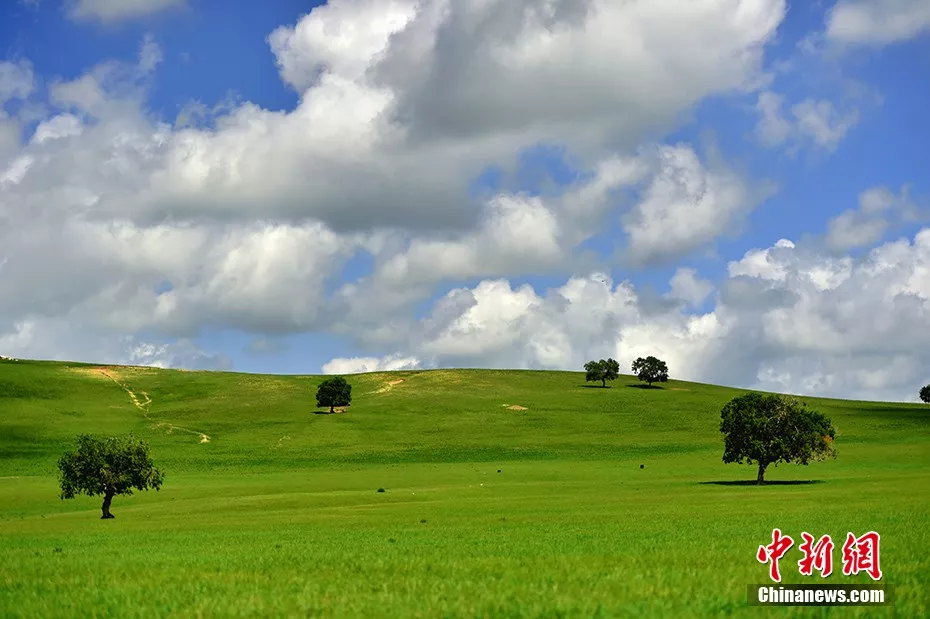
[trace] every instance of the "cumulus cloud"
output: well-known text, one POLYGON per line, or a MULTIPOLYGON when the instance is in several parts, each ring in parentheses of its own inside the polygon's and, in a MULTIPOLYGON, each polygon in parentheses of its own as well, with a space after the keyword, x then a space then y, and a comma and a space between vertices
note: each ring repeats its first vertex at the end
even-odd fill
POLYGON ((171 8, 182 7, 186 5, 186 0, 69 0, 68 13, 74 19, 82 20, 93 19, 108 23, 112 23, 141 18, 171 8))
POLYGON ((16 63, 4 61, 0 61, 0 106, 13 99, 24 99, 32 92, 35 86, 31 63, 21 60, 16 63))
POLYGON ((642 199, 624 219, 623 227, 629 237, 627 256, 635 264, 667 262, 704 246, 739 223, 741 217, 754 207, 765 194, 760 187, 753 192, 737 174, 721 165, 706 169, 693 149, 679 145, 660 149, 656 159, 656 171, 643 194, 642 199))
POLYGON ((66 361, 91 361, 106 364, 131 365, 199 370, 226 370, 231 368, 231 362, 228 358, 202 350, 189 340, 161 341, 149 340, 132 335, 120 335, 108 330, 88 327, 77 331, 68 320, 40 317, 33 317, 10 325, 0 324, 0 355, 18 358, 27 357, 66 361))
POLYGON ((336 358, 323 365, 322 372, 327 375, 342 374, 352 374, 416 369, 421 365, 418 359, 411 357, 388 356, 383 358, 367 357, 345 358, 336 358))
POLYGON ((674 299, 680 300, 693 306, 700 306, 714 290, 713 284, 698 277, 696 269, 690 268, 678 268, 670 281, 670 289, 669 296, 674 299))
MULTIPOLYGON (((836 257, 801 249, 785 238, 768 248, 749 250, 741 259, 730 263, 724 286, 711 311, 694 315, 678 304, 657 313, 644 311, 643 297, 627 282, 615 283, 604 274, 570 278, 562 287, 541 294, 528 285, 515 287, 505 280, 488 280, 450 292, 405 340, 411 343, 400 353, 421 359, 426 367, 443 365, 564 369, 578 370, 586 360, 611 355, 627 368, 635 357, 651 354, 664 358, 677 378, 813 395, 870 399, 914 399, 930 361, 930 336, 925 327, 930 319, 930 229, 924 229, 910 242, 902 239, 876 248, 862 258, 836 257)), ((671 294, 696 300, 708 291, 704 285, 693 291, 693 273, 679 270, 671 282, 671 294)))
POLYGON ((930 31, 930 4, 925 0, 840 0, 828 13, 826 34, 829 39, 842 43, 880 45, 909 40, 930 31))
MULTIPOLYGON (((505 165, 519 150, 543 142, 556 142, 588 155, 591 163, 603 158, 606 145, 635 148, 645 134, 675 124, 682 112, 707 95, 737 91, 753 81, 761 68, 762 51, 784 15, 784 0, 757 2, 720 0, 681 7, 672 2, 522 2, 387 2, 337 0, 314 9, 294 26, 276 30, 269 39, 284 79, 303 94, 296 110, 275 113, 245 102, 216 120, 214 127, 187 127, 164 135, 157 126, 150 131, 160 139, 137 179, 133 200, 113 196, 105 184, 87 180, 99 200, 95 209, 146 223, 162 219, 251 218, 259 208, 263 216, 289 220, 318 219, 338 230, 391 226, 437 230, 476 225, 467 185, 489 164, 505 165)), ((101 70, 56 91, 55 102, 76 106, 99 117, 105 85, 101 70)))
POLYGON ((927 215, 923 213, 910 198, 908 189, 905 185, 897 195, 886 187, 873 187, 861 193, 859 197, 859 206, 855 209, 847 209, 829 221, 825 241, 830 250, 842 252, 850 249, 871 246, 883 239, 890 228, 897 224, 925 219, 927 215))
POLYGON ((790 107, 790 117, 786 117, 783 112, 784 97, 770 91, 764 91, 759 95, 756 108, 759 116, 755 131, 757 137, 762 144, 771 147, 785 145, 795 151, 802 146, 809 145, 829 151, 835 150, 839 143, 859 121, 859 112, 856 108, 845 112, 839 112, 831 101, 825 100, 806 99, 790 107))

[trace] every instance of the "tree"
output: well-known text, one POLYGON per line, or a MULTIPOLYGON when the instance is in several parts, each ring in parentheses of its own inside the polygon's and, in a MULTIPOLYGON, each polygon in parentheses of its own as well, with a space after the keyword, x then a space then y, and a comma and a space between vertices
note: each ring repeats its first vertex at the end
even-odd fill
POLYGON ((793 398, 770 394, 751 393, 731 399, 722 409, 720 430, 724 435, 725 448, 723 458, 724 463, 754 463, 758 465, 757 484, 763 484, 766 468, 771 464, 792 462, 805 465, 812 461, 817 461, 836 456, 834 441, 835 430, 830 420, 820 413, 807 409, 806 405, 793 398))
POLYGON ((58 460, 61 500, 74 498, 78 493, 90 496, 104 495, 101 520, 114 518, 110 508, 113 497, 119 495, 132 495, 134 490, 141 491, 151 489, 158 491, 163 481, 164 475, 152 465, 148 452, 148 444, 131 436, 106 436, 82 434, 77 437, 75 450, 65 454, 58 460))
POLYGON ((653 356, 649 356, 645 358, 640 357, 635 360, 632 365, 632 372, 637 376, 639 380, 647 383, 651 387, 654 382, 668 382, 668 369, 666 363, 653 356))
POLYGON ((619 377, 619 363, 611 358, 606 360, 602 359, 599 361, 590 361, 584 364, 584 368, 586 372, 586 382, 597 381, 601 381, 603 387, 606 387, 606 381, 613 381, 619 377))
POLYGON ((930 403, 930 384, 923 386, 919 392, 919 396, 922 402, 926 403, 930 403))
POLYGON ((316 394, 317 403, 318 407, 330 407, 330 413, 334 412, 334 407, 339 406, 348 406, 351 401, 351 386, 343 377, 335 377, 337 378, 328 379, 321 383, 316 394))

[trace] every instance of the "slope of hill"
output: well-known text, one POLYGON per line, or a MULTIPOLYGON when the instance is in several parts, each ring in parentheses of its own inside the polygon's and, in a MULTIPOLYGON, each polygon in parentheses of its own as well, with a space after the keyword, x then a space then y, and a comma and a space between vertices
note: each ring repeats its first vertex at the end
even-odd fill
MULTIPOLYGON (((673 381, 657 389, 642 389, 627 375, 607 389, 584 384, 584 374, 564 372, 459 370, 413 371, 352 376, 353 403, 345 413, 318 414, 313 396, 322 377, 196 372, 29 361, 0 362, 0 603, 2 616, 180 615, 475 616, 753 615, 746 603, 746 585, 766 582, 767 569, 754 559, 776 526, 800 541, 801 531, 832 535, 839 548, 847 532, 881 532, 884 581, 897 586, 895 605, 885 612, 925 617, 930 542, 930 406, 804 399, 835 422, 839 459, 806 467, 782 466, 768 473, 774 484, 759 488, 732 482, 755 479, 752 467, 722 464, 719 410, 739 390, 673 381), (99 521, 99 499, 58 500, 54 464, 79 432, 133 433, 149 441, 153 458, 167 475, 163 490, 114 500, 115 521, 99 521)), ((814 582, 797 574, 795 556, 783 559, 785 582, 814 582)), ((870 582, 867 576, 839 576, 830 582, 870 582)))

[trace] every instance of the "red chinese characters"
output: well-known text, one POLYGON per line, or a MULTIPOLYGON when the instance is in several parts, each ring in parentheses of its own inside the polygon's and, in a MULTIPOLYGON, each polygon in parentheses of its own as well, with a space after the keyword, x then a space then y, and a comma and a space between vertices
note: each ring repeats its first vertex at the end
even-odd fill
POLYGON ((814 569, 818 570, 823 578, 829 577, 833 570, 833 563, 832 559, 833 553, 834 543, 829 535, 824 535, 814 544, 814 536, 806 532, 802 532, 803 542, 798 546, 804 556, 798 563, 801 575, 811 576, 814 569))
POLYGON ((757 558, 760 563, 770 563, 770 576, 773 581, 777 582, 781 582, 781 576, 779 570, 778 562, 795 542, 791 537, 782 535, 780 529, 773 529, 772 542, 769 546, 759 546, 757 553, 757 558))
MULTIPOLYGON (((873 530, 859 537, 849 532, 842 547, 842 574, 848 577, 865 571, 874 581, 881 580, 883 575, 880 565, 880 535, 873 530)), ((815 541, 815 536, 807 532, 801 532, 802 541, 798 547, 803 556, 797 563, 801 575, 812 576, 816 569, 823 579, 833 574, 833 557, 834 543, 830 535, 824 535, 815 541)), ((781 530, 776 528, 772 533, 772 543, 765 546, 759 546, 756 557, 760 563, 769 564, 770 578, 776 582, 781 582, 781 574, 779 568, 779 561, 795 543, 790 536, 782 534, 781 530)))
POLYGON ((865 571, 873 580, 881 580, 882 572, 880 568, 879 551, 880 536, 877 532, 871 531, 858 538, 850 531, 842 548, 843 560, 843 574, 849 576, 865 571))

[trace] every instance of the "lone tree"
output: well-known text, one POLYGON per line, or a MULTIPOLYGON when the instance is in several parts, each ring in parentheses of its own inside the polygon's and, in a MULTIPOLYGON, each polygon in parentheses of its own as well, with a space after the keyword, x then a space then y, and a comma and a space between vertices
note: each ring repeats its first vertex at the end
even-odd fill
POLYGON ((922 402, 926 403, 930 403, 930 383, 921 388, 920 393, 919 391, 919 396, 922 402))
POLYGON ((76 449, 63 455, 58 463, 62 500, 74 498, 78 493, 93 496, 104 495, 101 520, 114 518, 110 508, 113 497, 117 495, 132 495, 134 490, 160 489, 164 475, 155 468, 148 455, 148 444, 131 436, 103 436, 82 434, 77 437, 76 449))
POLYGON ((330 407, 330 413, 334 413, 334 407, 339 406, 348 406, 351 402, 351 386, 343 377, 337 377, 325 380, 319 387, 316 396, 318 407, 330 407))
POLYGON ((632 365, 632 372, 637 376, 639 380, 647 383, 651 387, 654 382, 668 382, 668 369, 666 363, 653 356, 649 356, 645 358, 640 357, 635 360, 632 365))
POLYGON ((586 382, 597 381, 602 381, 602 387, 606 387, 606 381, 613 381, 619 377, 619 363, 611 358, 606 359, 608 360, 592 361, 585 363, 584 368, 586 372, 586 382))
POLYGON ((770 394, 750 393, 733 399, 722 408, 720 429, 724 436, 725 447, 723 462, 758 464, 757 484, 763 484, 766 468, 773 463, 777 466, 779 462, 802 464, 837 457, 834 442, 835 430, 830 420, 822 414, 808 409, 805 404, 793 398, 770 394))

